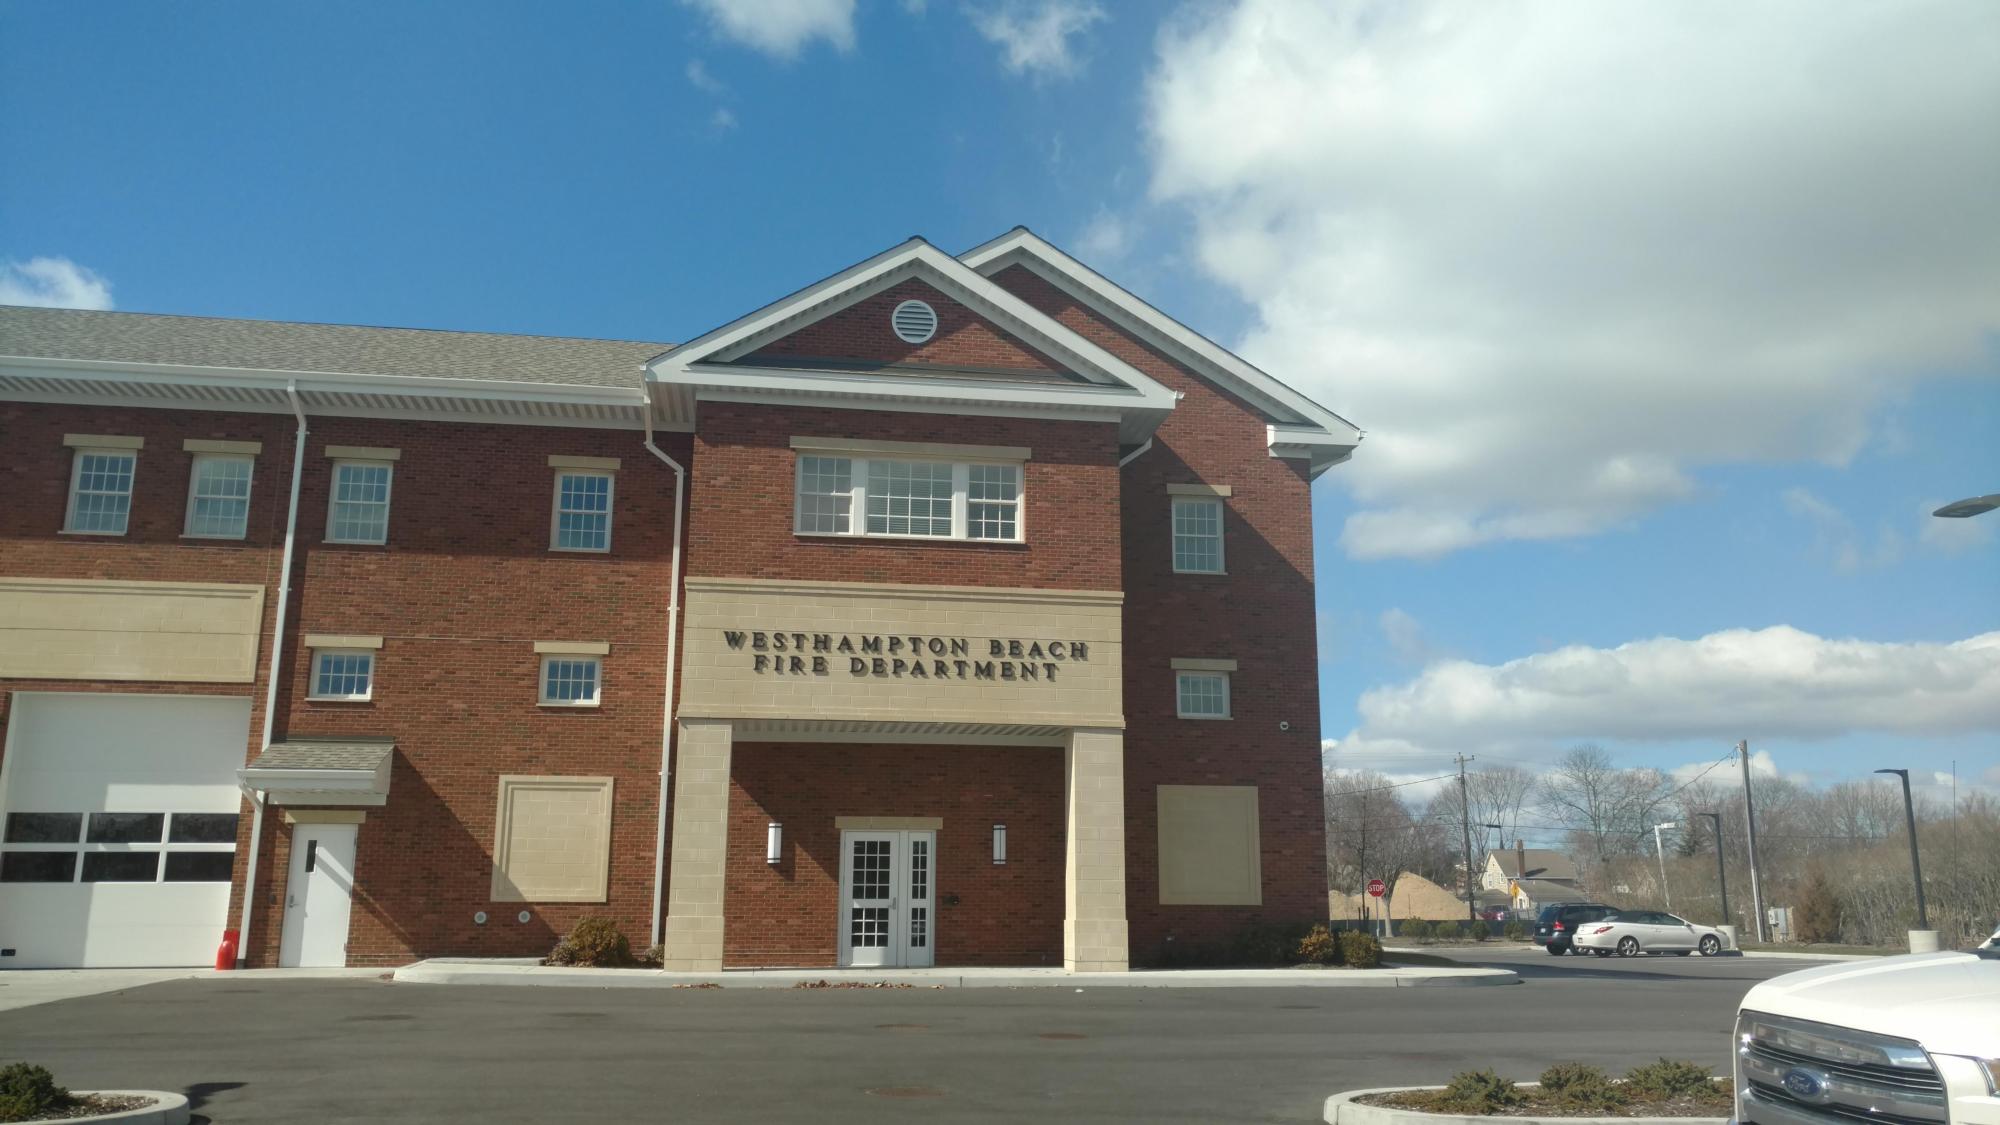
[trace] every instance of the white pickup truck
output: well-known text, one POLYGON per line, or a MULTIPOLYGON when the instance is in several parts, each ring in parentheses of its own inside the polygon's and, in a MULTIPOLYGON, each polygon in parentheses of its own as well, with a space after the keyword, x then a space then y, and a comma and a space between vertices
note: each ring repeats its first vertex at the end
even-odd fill
POLYGON ((1849 962, 1784 975, 1756 985, 1743 999, 1735 1027, 1735 1125, 2000 1125, 2000 930, 1975 951, 1931 953, 1849 962))

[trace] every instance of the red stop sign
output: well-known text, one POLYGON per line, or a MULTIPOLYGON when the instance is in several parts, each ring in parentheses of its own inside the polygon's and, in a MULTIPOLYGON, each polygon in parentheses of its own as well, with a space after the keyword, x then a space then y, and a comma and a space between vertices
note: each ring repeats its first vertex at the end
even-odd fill
POLYGON ((1379 898, 1383 896, 1386 892, 1386 885, 1384 881, 1379 879, 1371 879, 1367 885, 1367 891, 1369 895, 1379 898))

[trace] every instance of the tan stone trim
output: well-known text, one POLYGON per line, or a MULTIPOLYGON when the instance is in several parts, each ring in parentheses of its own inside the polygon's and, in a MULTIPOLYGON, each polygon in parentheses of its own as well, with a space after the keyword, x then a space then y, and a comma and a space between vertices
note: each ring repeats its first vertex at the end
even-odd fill
POLYGON ((139 450, 143 448, 145 441, 144 437, 85 434, 65 434, 63 440, 65 446, 73 448, 95 448, 139 450))
POLYGON ((881 831, 920 830, 941 830, 943 826, 943 817, 888 817, 842 816, 835 819, 836 830, 881 831))
POLYGON ((1261 841, 1257 786, 1159 785, 1156 789, 1159 868, 1158 901, 1163 905, 1261 905, 1261 841))
POLYGON ((306 647, 316 649, 381 649, 385 644, 382 636, 314 634, 308 634, 303 637, 306 647))
POLYGON ((691 576, 685 579, 685 588, 690 592, 791 594, 918 599, 961 598, 965 600, 1084 604, 1114 606, 1122 605, 1123 592, 1076 589, 1059 589, 841 582, 691 576))
POLYGON ((366 810, 354 809, 285 809, 283 815, 284 822, 289 825, 308 824, 351 824, 358 825, 365 822, 367 815, 366 810))
POLYGON ((261 453, 263 443, 259 441, 249 441, 198 439, 183 440, 182 447, 185 452, 245 455, 255 456, 261 453))
POLYGON ((1233 659, 1187 658, 1171 658, 1171 669, 1178 671, 1235 672, 1239 663, 1233 659))
POLYGON ((401 450, 396 448, 330 445, 325 448, 324 454, 328 459, 382 461, 396 462, 400 460, 401 450))
POLYGON ((0 577, 0 677, 60 680, 250 683, 255 677, 264 586, 252 584, 0 577))
POLYGON ((558 455, 551 454, 546 458, 549 467, 558 468, 587 469, 593 470, 614 471, 619 470, 622 459, 613 457, 605 457, 558 455))
POLYGON ((537 654, 573 655, 608 655, 611 645, 607 642, 561 641, 535 641, 533 647, 537 654))
POLYGON ((547 775, 502 775, 498 778, 491 902, 603 902, 607 900, 614 778, 606 776, 547 775), (534 793, 582 795, 586 806, 540 810, 557 818, 536 826, 541 830, 516 844, 515 830, 523 797, 534 793))
POLYGON ((1234 493, 1230 485, 1215 485, 1202 483, 1190 484, 1171 483, 1166 485, 1167 493, 1172 496, 1195 497, 1229 497, 1234 493))
POLYGON ((791 448, 799 451, 836 453, 863 456, 918 456, 989 461, 1023 462, 1032 459, 1032 448, 1023 447, 892 441, 863 440, 829 437, 807 437, 793 436, 790 440, 791 448))

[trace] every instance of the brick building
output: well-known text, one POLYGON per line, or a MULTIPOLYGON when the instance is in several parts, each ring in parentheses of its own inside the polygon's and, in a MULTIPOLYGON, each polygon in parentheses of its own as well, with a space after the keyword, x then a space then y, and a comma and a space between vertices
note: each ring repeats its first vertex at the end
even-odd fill
POLYGON ((1359 442, 1357 429, 1019 228, 956 259, 914 239, 687 343, 676 345, 18 308, 0 309, 0 443, 0 966, 206 964, 229 929, 247 965, 394 964, 432 955, 537 955, 583 914, 609 915, 640 945, 661 941, 668 967, 1038 964, 1116 971, 1265 922, 1325 916, 1309 483, 1359 442))

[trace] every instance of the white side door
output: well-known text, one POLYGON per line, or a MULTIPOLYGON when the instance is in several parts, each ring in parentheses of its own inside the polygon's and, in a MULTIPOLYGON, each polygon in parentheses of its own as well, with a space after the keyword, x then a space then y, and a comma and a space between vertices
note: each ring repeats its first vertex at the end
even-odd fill
POLYGON ((280 961, 284 967, 345 967, 358 826, 351 824, 301 824, 294 826, 280 961))
POLYGON ((1654 915, 1659 923, 1656 927, 1660 932, 1659 949, 1691 950, 1696 947, 1697 939, 1692 927, 1684 919, 1665 913, 1654 915))
POLYGON ((842 833, 841 926, 839 941, 842 967, 922 967, 934 964, 936 918, 934 906, 936 832, 926 831, 850 831, 842 833))

